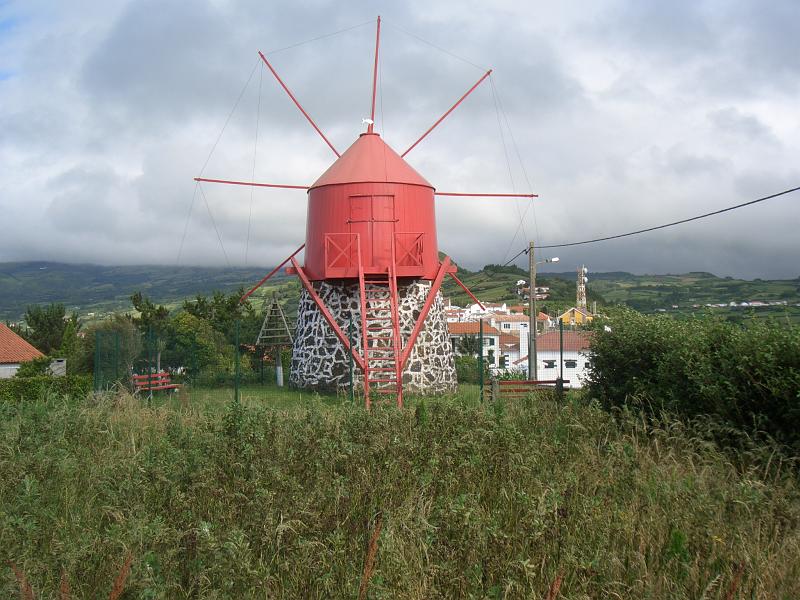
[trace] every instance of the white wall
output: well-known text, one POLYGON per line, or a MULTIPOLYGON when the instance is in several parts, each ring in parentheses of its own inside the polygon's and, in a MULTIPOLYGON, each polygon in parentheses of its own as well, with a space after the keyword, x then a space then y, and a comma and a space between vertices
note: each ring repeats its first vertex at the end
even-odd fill
MULTIPOLYGON (((572 351, 564 351, 563 356, 565 364, 563 371, 563 375, 564 379, 569 381, 566 387, 575 388, 581 388, 585 382, 588 372, 587 365, 589 361, 588 353, 572 351), (567 368, 568 361, 575 361, 577 365, 573 368, 567 368)), ((560 355, 558 351, 537 351, 538 367, 538 375, 540 380, 553 380, 558 378, 560 374, 560 355), (552 361, 553 367, 549 368, 546 367, 547 361, 552 361)))
POLYGON ((0 379, 10 378, 14 376, 19 368, 20 364, 18 363, 4 363, 0 365, 0 379))

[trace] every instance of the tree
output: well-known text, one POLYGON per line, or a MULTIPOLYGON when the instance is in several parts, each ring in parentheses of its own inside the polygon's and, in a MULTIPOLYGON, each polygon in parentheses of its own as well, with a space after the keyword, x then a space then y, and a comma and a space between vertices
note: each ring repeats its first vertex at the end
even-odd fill
POLYGON ((184 367, 189 374, 195 376, 205 371, 213 370, 218 372, 228 370, 233 364, 233 348, 227 344, 223 335, 212 327, 209 322, 188 312, 181 312, 172 319, 171 326, 171 345, 169 349, 181 363, 175 366, 184 367))
POLYGON ((458 354, 472 356, 477 356, 480 351, 480 342, 478 336, 474 335, 464 335, 459 338, 457 345, 458 354))
POLYGON ((75 352, 73 373, 92 373, 97 368, 108 366, 120 376, 129 376, 133 371, 134 362, 140 355, 142 351, 142 342, 139 330, 128 315, 115 315, 108 320, 94 324, 86 328, 84 335, 75 352), (99 349, 95 349, 98 333, 104 342, 99 349), (95 355, 100 359, 100 365, 95 365, 95 355))
POLYGON ((78 325, 78 316, 74 313, 67 319, 64 304, 54 303, 46 306, 36 305, 29 306, 24 317, 29 330, 25 333, 26 339, 35 347, 43 353, 49 355, 56 351, 61 347, 64 334, 68 322, 71 322, 77 331, 78 325))
POLYGON ((214 329, 224 335, 229 342, 234 343, 236 321, 240 323, 239 339, 254 342, 260 328, 261 322, 250 301, 239 302, 245 290, 241 289, 228 295, 220 291, 215 291, 210 298, 198 294, 194 301, 185 301, 182 307, 185 311, 194 316, 209 322, 214 329))
POLYGON ((139 312, 139 316, 132 319, 148 342, 153 341, 155 345, 153 349, 156 353, 156 371, 161 372, 161 355, 167 343, 166 338, 169 326, 169 310, 163 305, 157 305, 137 290, 131 297, 131 301, 135 309, 139 312))

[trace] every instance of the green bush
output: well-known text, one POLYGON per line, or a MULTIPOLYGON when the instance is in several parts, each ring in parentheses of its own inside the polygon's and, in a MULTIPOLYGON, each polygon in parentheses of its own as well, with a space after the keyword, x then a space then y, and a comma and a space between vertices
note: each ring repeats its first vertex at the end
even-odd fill
POLYGON ((0 403, 13 403, 23 401, 32 401, 37 400, 49 393, 54 393, 61 396, 66 395, 74 397, 85 397, 92 391, 92 378, 88 376, 76 375, 63 377, 42 376, 28 377, 16 377, 8 379, 0 379, 0 403))
POLYGON ((665 316, 647 316, 628 310, 618 314, 608 322, 609 328, 598 328, 593 340, 589 391, 608 407, 627 404, 634 399, 648 412, 667 411, 686 417, 709 415, 724 423, 749 432, 764 432, 800 453, 800 328, 769 322, 754 322, 744 326, 709 318, 678 321, 665 316))
POLYGON ((477 357, 472 356, 455 356, 455 364, 457 380, 460 384, 475 384, 479 383, 480 375, 477 357))

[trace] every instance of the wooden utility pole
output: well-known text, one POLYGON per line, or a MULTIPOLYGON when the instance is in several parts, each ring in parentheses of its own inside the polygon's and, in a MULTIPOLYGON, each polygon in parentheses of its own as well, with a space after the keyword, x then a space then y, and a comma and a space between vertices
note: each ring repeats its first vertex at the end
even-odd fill
POLYGON ((529 341, 528 364, 528 378, 534 380, 538 380, 538 373, 536 341, 537 332, 536 325, 537 318, 536 297, 536 271, 535 248, 535 244, 532 240, 529 244, 528 254, 529 258, 530 284, 529 289, 529 341))

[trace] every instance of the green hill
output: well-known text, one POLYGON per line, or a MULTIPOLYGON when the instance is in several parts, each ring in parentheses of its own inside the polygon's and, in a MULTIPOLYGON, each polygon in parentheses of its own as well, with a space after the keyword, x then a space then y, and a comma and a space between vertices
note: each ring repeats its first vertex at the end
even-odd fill
MULTIPOLYGON (((0 263, 0 320, 19 320, 28 305, 59 302, 81 315, 98 318, 110 313, 130 309, 129 296, 140 290, 157 302, 176 307, 186 298, 219 290, 230 293, 240 288, 248 288, 263 277, 272 267, 106 266, 44 262, 0 263)), ((644 312, 675 312, 686 314, 708 309, 707 304, 726 304, 712 309, 728 317, 738 318, 748 312, 800 320, 800 278, 791 280, 744 280, 718 277, 709 273, 696 272, 677 275, 635 275, 623 272, 589 273, 588 300, 599 304, 624 304, 644 312), (754 301, 767 304, 757 308, 740 306, 754 301)), ((524 302, 516 293, 516 281, 529 278, 525 271, 515 266, 488 265, 477 272, 459 268, 458 276, 481 301, 520 304, 524 302)), ((552 313, 575 304, 575 272, 543 272, 537 278, 537 286, 550 288, 550 298, 540 303, 542 309, 552 313)), ((290 312, 296 304, 300 286, 296 278, 279 274, 257 293, 257 299, 279 289, 290 312)), ((472 303, 467 294, 448 276, 443 283, 443 292, 455 305, 472 303)))

